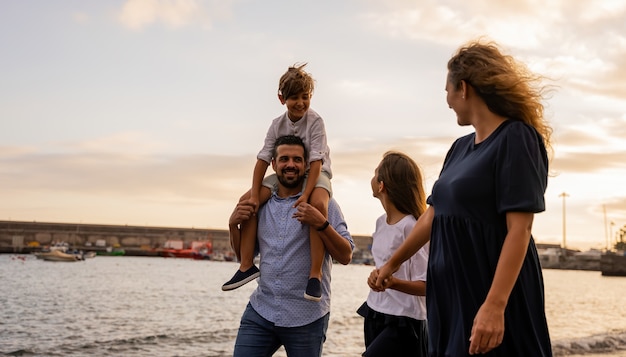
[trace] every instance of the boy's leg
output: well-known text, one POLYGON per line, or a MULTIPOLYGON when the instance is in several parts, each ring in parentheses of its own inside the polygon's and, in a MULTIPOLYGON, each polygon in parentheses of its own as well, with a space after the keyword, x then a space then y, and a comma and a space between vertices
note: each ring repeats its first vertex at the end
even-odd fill
MULTIPOLYGON (((310 240, 311 264, 308 284, 304 296, 307 300, 317 301, 321 301, 321 285, 322 269, 325 253, 325 247, 317 231, 316 227, 310 227, 310 240)), ((324 188, 316 187, 311 194, 311 204, 315 207, 326 217, 328 216, 328 209, 329 193, 324 188)))
MULTIPOLYGON (((254 265, 254 256, 257 238, 257 228, 258 223, 257 216, 253 215, 250 219, 241 224, 241 247, 240 252, 241 258, 240 267, 240 271, 244 272, 253 267, 254 265)), ((260 191, 259 202, 259 207, 268 201, 272 191, 268 188, 263 186, 260 191)))
MULTIPOLYGON (((255 279, 260 275, 260 271, 254 264, 254 256, 256 243, 257 223, 257 218, 255 214, 248 220, 241 223, 241 233, 238 257, 240 257, 240 266, 238 270, 232 278, 222 286, 222 290, 227 291, 235 289, 255 279)), ((262 186, 259 199, 259 205, 264 204, 269 198, 272 192, 267 188, 262 186)), ((249 191, 240 198, 240 202, 250 197, 249 191)))

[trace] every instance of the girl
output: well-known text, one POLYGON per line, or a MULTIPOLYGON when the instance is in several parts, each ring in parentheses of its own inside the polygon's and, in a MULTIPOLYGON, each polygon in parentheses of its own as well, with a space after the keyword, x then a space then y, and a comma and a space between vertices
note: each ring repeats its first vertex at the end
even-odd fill
MULTIPOLYGON (((373 270, 368 280, 368 284, 371 289, 367 301, 359 308, 358 313, 365 317, 364 326, 364 333, 366 349, 362 356, 426 356, 427 348, 426 308, 425 304, 426 276, 429 247, 425 246, 416 254, 402 264, 398 271, 385 280, 383 288, 377 288, 375 284, 378 276, 378 269, 373 270)), ((397 152, 387 152, 377 168, 371 181, 373 196, 380 200, 385 212, 376 222, 376 229, 373 235, 372 254, 377 267, 382 266, 402 243, 415 224, 417 219, 426 209, 426 202, 421 173, 416 163, 407 155, 397 152)))

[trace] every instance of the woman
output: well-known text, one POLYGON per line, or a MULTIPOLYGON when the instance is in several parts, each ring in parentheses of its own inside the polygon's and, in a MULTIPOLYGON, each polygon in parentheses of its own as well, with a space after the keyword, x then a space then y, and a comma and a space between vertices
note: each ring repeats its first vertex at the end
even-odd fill
POLYGON ((542 272, 531 231, 534 214, 545 210, 544 193, 547 185, 548 157, 551 129, 543 119, 543 87, 538 86, 539 77, 532 74, 510 56, 503 55, 494 43, 472 42, 463 47, 449 60, 446 88, 448 105, 457 115, 458 125, 472 125, 476 132, 457 139, 447 153, 443 167, 428 199, 429 208, 420 218, 406 241, 380 270, 376 285, 382 288, 391 274, 423 245, 430 241, 428 275, 427 302, 430 356, 460 356, 478 354, 493 356, 552 356, 551 346, 545 314, 542 272))
MULTIPOLYGON (((428 247, 424 246, 419 252, 403 263, 389 279, 384 289, 378 289, 374 284, 378 275, 377 269, 373 270, 367 282, 371 289, 366 302, 356 311, 364 317, 364 334, 366 350, 361 356, 368 357, 404 356, 421 357, 427 356, 427 336, 425 295, 426 287, 426 275, 428 256, 428 247)), ((417 219, 426 209, 426 200, 421 173, 416 163, 407 155, 397 152, 387 152, 376 169, 371 182, 373 196, 379 199, 385 211, 377 220, 371 250, 376 266, 382 266, 404 241, 414 226, 417 219)))

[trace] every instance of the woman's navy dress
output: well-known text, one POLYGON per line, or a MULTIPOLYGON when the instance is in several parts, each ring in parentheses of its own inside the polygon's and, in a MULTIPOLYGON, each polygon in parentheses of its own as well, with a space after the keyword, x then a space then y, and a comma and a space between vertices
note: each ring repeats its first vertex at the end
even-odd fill
MULTIPOLYGON (((547 184, 548 160, 542 138, 532 127, 519 121, 507 120, 483 142, 474 145, 475 133, 457 139, 448 152, 440 175, 434 186, 428 201, 435 211, 431 234, 426 296, 429 333, 429 356, 467 356, 469 349, 469 339, 474 318, 489 291, 507 231, 506 212, 540 212, 545 209, 544 194, 547 184)), ((544 307, 544 288, 541 267, 532 236, 522 268, 511 294, 505 312, 505 330, 502 344, 485 356, 517 356, 532 357, 552 355, 544 307)))

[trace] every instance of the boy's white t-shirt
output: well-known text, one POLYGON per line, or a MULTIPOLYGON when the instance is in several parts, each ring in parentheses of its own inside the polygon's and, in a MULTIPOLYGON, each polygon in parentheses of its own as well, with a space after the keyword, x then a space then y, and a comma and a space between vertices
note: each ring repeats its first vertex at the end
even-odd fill
POLYGON ((330 154, 330 150, 328 146, 324 122, 320 115, 310 108, 299 121, 293 122, 288 118, 287 112, 276 118, 272 122, 267 132, 264 142, 264 146, 258 154, 256 158, 265 161, 269 164, 271 161, 275 142, 278 137, 286 135, 294 135, 302 138, 309 155, 309 163, 318 160, 322 160, 322 171, 327 173, 330 179, 332 176, 330 154))

